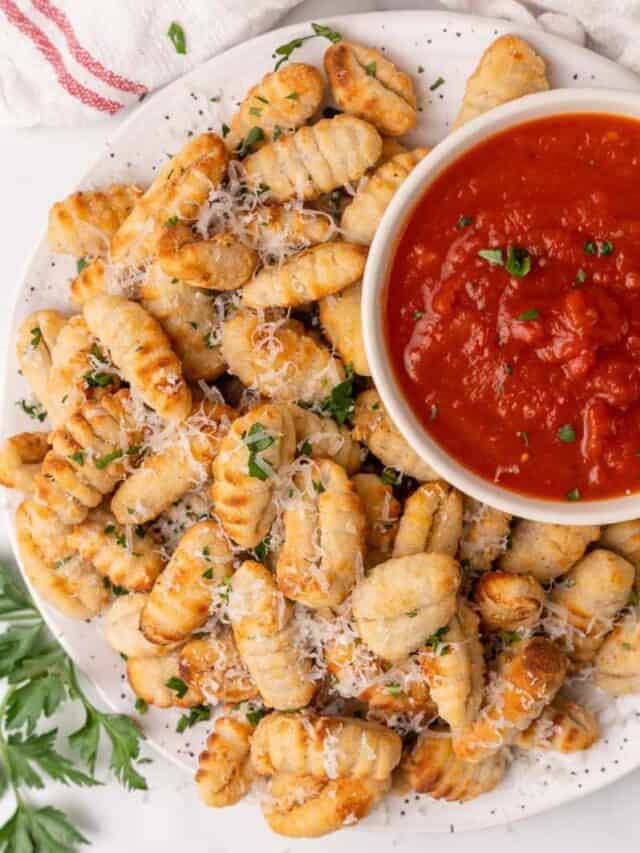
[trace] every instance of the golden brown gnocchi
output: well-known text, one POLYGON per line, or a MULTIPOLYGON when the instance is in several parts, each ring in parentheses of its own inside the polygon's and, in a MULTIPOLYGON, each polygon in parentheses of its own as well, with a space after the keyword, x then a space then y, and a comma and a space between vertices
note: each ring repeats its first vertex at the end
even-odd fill
POLYGON ((49 448, 46 432, 26 432, 17 434, 6 439, 0 446, 0 484, 8 488, 16 489, 25 492, 32 492, 35 485, 34 481, 41 468, 41 464, 49 448))
POLYGON ((18 328, 16 340, 16 355, 22 374, 32 390, 38 402, 46 408, 49 406, 48 387, 52 363, 51 354, 56 341, 67 321, 66 317, 58 311, 50 310, 42 310, 31 314, 25 318, 18 328))
POLYGON ((255 777, 250 758, 250 746, 252 727, 248 724, 229 717, 220 717, 215 721, 214 729, 207 739, 205 750, 199 755, 198 768, 195 778, 201 800, 207 805, 213 807, 222 807, 235 804, 247 793, 255 777))
POLYGON ((586 707, 560 696, 559 695, 545 708, 540 716, 526 729, 517 736, 514 744, 522 749, 541 749, 568 753, 587 750, 599 739, 599 728, 596 718, 586 707))
POLYGON ((130 685, 135 694, 146 703, 161 708, 177 707, 188 708, 202 703, 202 694, 190 687, 185 691, 179 675, 179 654, 176 650, 162 656, 137 658, 133 657, 129 658, 126 664, 127 677, 130 685))
POLYGON ((481 617, 484 628, 493 631, 513 632, 534 627, 540 619, 546 597, 544 589, 533 577, 526 575, 517 575, 496 570, 483 573, 474 585, 473 598, 481 617))
POLYGON ((426 552, 442 553, 454 557, 457 551, 463 524, 463 502, 461 493, 443 482, 433 482, 421 486, 407 498, 396 535, 393 550, 393 557, 399 557, 426 552))
POLYGON ((400 136, 413 128, 417 119, 417 102, 411 78, 399 69, 378 50, 342 40, 325 52, 324 63, 333 96, 339 107, 372 123, 383 133, 392 136, 400 136))
POLYGON ((362 332, 361 312, 362 284, 358 282, 336 293, 326 296, 319 300, 319 315, 324 334, 341 357, 345 364, 350 364, 357 375, 370 376, 370 370, 368 366, 362 332))
POLYGON ((116 597, 106 612, 104 620, 104 628, 105 638, 108 644, 113 650, 126 657, 140 658, 161 656, 167 654, 168 648, 150 642, 144 635, 140 629, 140 617, 148 598, 148 593, 131 593, 116 597))
POLYGON ((595 663, 595 680, 598 687, 609 695, 618 696, 640 692, 640 613, 637 606, 628 611, 605 639, 598 652, 595 663))
POLYGON ((589 525, 585 526, 549 524, 521 519, 512 528, 510 547, 500 557, 499 566, 502 570, 518 574, 527 574, 544 583, 554 579, 566 573, 584 554, 588 545, 598 539, 601 529, 597 526, 589 525))
POLYGON ((401 505, 394 497, 392 487, 375 474, 363 473, 353 477, 353 483, 364 507, 367 522, 365 534, 366 542, 366 553, 365 566, 370 568, 383 562, 392 556, 393 545, 398 531, 401 505))
POLYGON ((185 683, 202 693, 206 699, 235 704, 248 700, 259 698, 258 688, 243 662, 235 643, 231 629, 224 625, 213 634, 193 639, 186 643, 180 652, 179 663, 180 674, 185 683))
POLYGON ((464 520, 462 536, 460 543, 459 556, 462 562, 468 564, 471 569, 478 571, 487 571, 497 557, 510 547, 511 538, 510 531, 511 516, 466 495, 464 501, 464 520))

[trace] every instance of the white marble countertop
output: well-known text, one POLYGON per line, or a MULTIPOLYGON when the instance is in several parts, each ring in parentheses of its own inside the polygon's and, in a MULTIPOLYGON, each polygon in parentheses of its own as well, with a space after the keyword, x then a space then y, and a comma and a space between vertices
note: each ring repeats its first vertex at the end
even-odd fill
MULTIPOLYGON (((433 843, 448 853, 483 848, 498 853, 533 853, 542 850, 578 849, 583 853, 600 853, 607 848, 625 853, 637 850, 640 834, 636 820, 640 793, 640 772, 568 806, 519 823, 472 834, 431 837, 406 833, 375 834, 357 830, 314 841, 295 841, 277 838, 267 831, 258 812, 206 810, 199 802, 191 779, 162 758, 151 753, 154 762, 145 768, 151 791, 143 795, 126 793, 113 781, 89 792, 49 784, 45 800, 71 813, 92 842, 95 853, 169 853, 178 849, 202 851, 272 851, 313 850, 375 853, 397 849, 416 852, 433 843)), ((0 131, 0 183, 3 199, 0 209, 3 285, 0 291, 0 357, 4 359, 8 344, 8 320, 27 256, 45 227, 48 205, 65 194, 100 151, 119 120, 79 130, 0 131)), ((438 3, 422 0, 307 0, 283 21, 289 23, 354 12, 407 8, 436 8, 438 3)), ((5 532, 0 530, 0 557, 11 557, 5 532)))

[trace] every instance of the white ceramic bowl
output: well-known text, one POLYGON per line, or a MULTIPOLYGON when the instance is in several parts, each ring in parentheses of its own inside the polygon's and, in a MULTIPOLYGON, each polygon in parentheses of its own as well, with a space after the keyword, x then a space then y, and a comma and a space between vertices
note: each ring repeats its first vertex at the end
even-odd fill
POLYGON ((529 497, 506 489, 479 476, 452 458, 426 431, 412 411, 394 376, 387 350, 383 321, 386 285, 396 246, 412 211, 429 185, 451 164, 468 150, 494 134, 521 123, 555 115, 578 113, 602 113, 640 118, 640 95, 632 92, 602 89, 560 89, 525 97, 497 108, 477 118, 445 138, 417 166, 396 194, 384 215, 371 246, 364 277, 362 312, 365 348, 373 379, 391 418, 414 450, 449 482, 466 493, 497 508, 514 515, 539 521, 572 524, 603 524, 640 517, 640 493, 623 497, 574 503, 529 497))

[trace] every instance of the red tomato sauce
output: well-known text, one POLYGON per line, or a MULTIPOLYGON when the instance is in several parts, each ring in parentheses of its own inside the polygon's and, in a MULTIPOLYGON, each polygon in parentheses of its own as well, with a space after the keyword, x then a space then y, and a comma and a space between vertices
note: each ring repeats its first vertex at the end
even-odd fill
POLYGON ((613 116, 578 114, 528 122, 489 138, 462 156, 434 181, 411 214, 396 251, 387 285, 386 334, 393 368, 408 403, 431 436, 460 464, 510 490, 543 498, 566 500, 593 499, 626 494, 640 490, 640 122, 613 116))

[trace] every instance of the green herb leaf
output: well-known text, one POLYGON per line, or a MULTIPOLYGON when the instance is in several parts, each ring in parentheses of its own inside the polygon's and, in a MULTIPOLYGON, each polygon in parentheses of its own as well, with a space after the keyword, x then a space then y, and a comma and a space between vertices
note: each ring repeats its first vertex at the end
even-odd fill
POLYGON ((321 494, 325 492, 326 491, 325 487, 321 481, 312 481, 313 488, 316 493, 321 494))
POLYGON ((577 273, 575 278, 575 282, 581 284, 585 282, 587 278, 587 274, 585 270, 581 268, 580 268, 577 273))
POLYGON ((612 254, 614 250, 614 244, 610 241, 601 241, 598 245, 598 254, 601 256, 607 256, 612 254))
POLYGON ((262 113, 262 109, 258 107, 253 106, 249 108, 249 114, 252 115, 259 117, 262 113))
POLYGON ((299 100, 299 93, 296 91, 292 91, 286 96, 285 97, 290 100, 297 101, 299 100))
POLYGON ((178 733, 182 733, 188 728, 192 727, 200 722, 209 720, 211 716, 211 710, 209 706, 204 704, 199 704, 190 708, 188 712, 180 717, 176 726, 176 730, 178 733))
POLYGON ((175 227, 178 224, 179 220, 178 216, 175 215, 170 217, 165 221, 165 226, 171 227, 175 227))
POLYGON ((97 469, 101 470, 105 468, 112 462, 123 457, 124 455, 124 449, 117 449, 106 455, 95 460, 94 465, 97 469))
POLYGON ((529 309, 522 312, 517 316, 517 320, 522 322, 526 322, 538 319, 540 315, 538 309, 529 309))
POLYGON ((182 699, 186 694, 188 690, 188 686, 182 679, 175 676, 170 677, 164 685, 176 693, 179 699, 182 699))
POLYGON ((566 497, 568 501, 572 502, 581 500, 581 496, 580 492, 578 488, 574 488, 574 489, 567 493, 566 497))
POLYGON ((382 482, 386 485, 399 485, 402 481, 402 473, 390 467, 385 467, 381 474, 381 478, 382 482))
POLYGON ((186 54, 186 36, 184 30, 180 24, 173 20, 167 32, 167 35, 173 44, 177 53, 182 55, 186 54))
POLYGON ((522 248, 514 246, 509 246, 507 255, 506 270, 512 275, 518 277, 524 277, 530 272, 531 266, 531 258, 528 252, 522 248))
POLYGON ((438 629, 432 636, 427 639, 426 645, 432 648, 434 654, 439 655, 447 654, 450 649, 448 645, 444 644, 443 639, 445 635, 449 632, 449 626, 447 625, 438 629))
POLYGON ((473 223, 474 219, 470 216, 461 216, 458 220, 456 224, 457 229, 461 230, 467 227, 473 223))
POLYGON ((584 245, 584 250, 586 254, 592 255, 596 255, 598 251, 597 246, 595 242, 589 239, 584 245))
POLYGON ((638 591, 634 588, 631 592, 628 599, 627 604, 628 606, 635 607, 639 602, 639 598, 638 591))
POLYGON ((257 561, 264 563, 271 549, 271 541, 269 536, 268 536, 254 548, 252 553, 257 561))
POLYGON ((24 738, 18 734, 11 735, 7 741, 7 756, 11 766, 13 781, 17 784, 23 783, 29 787, 42 789, 45 785, 35 768, 37 767, 52 779, 62 783, 90 787, 100 784, 98 781, 76 769, 72 763, 55 750, 56 728, 40 734, 24 738))
POLYGON ((136 712, 142 715, 146 714, 148 711, 148 704, 145 700, 138 696, 135 703, 135 708, 136 712))
POLYGON ((223 139, 226 138, 230 131, 230 127, 225 123, 223 123, 221 127, 221 134, 223 139))
POLYGON ((238 159, 242 159, 252 151, 254 145, 264 139, 264 132, 261 127, 253 126, 238 146, 235 153, 238 159))
POLYGON ((84 456, 81 451, 77 451, 67 456, 69 459, 82 467, 84 464, 84 456))
POLYGON ((500 634, 500 638, 504 645, 508 646, 513 644, 521 639, 521 634, 517 631, 502 631, 500 634))
POLYGON ((115 378, 112 374, 94 371, 89 371, 82 376, 89 387, 100 387, 102 388, 114 384, 115 378))
POLYGON ((267 714, 267 710, 263 707, 253 709, 249 710, 246 714, 246 718, 250 725, 254 727, 257 726, 261 719, 267 714))
POLYGON ((89 263, 84 257, 80 257, 82 258, 77 259, 76 263, 77 273, 80 274, 89 264, 89 263))
POLYGON ((413 318, 417 320, 421 319, 424 315, 424 311, 418 310, 414 310, 412 313, 413 318))
POLYGON ((31 334, 30 346, 35 349, 40 343, 42 339, 42 333, 40 327, 35 327, 30 330, 31 334))
POLYGON ((374 60, 363 67, 367 75, 375 77, 377 70, 377 64, 374 60))
POLYGON ((565 443, 573 443, 576 439, 576 435, 574 427, 570 424, 565 424, 558 429, 557 434, 559 440, 565 443))
POLYGON ((445 81, 443 77, 438 77, 434 83, 432 83, 429 88, 431 92, 436 90, 443 85, 444 85, 445 81))
POLYGON ((392 682, 387 685, 387 690, 389 694, 395 697, 400 697, 403 693, 401 685, 397 683, 392 682))
POLYGON ((32 404, 29 404, 23 399, 16 402, 16 405, 20 406, 23 412, 33 419, 42 422, 46 419, 47 413, 38 401, 32 404))
POLYGON ((321 403, 321 410, 328 413, 339 425, 343 425, 347 420, 351 418, 355 408, 354 397, 354 387, 353 368, 350 362, 345 367, 345 380, 334 387, 331 392, 321 403))
POLYGON ((312 445, 310 441, 306 439, 301 446, 299 451, 301 456, 311 457, 312 453, 312 445))
POLYGON ((503 253, 501 249, 482 249, 477 252, 478 256, 486 260, 493 265, 504 266, 503 253))
POLYGON ((324 37, 334 44, 342 40, 342 35, 338 32, 327 26, 313 23, 311 25, 313 31, 316 36, 324 37))

